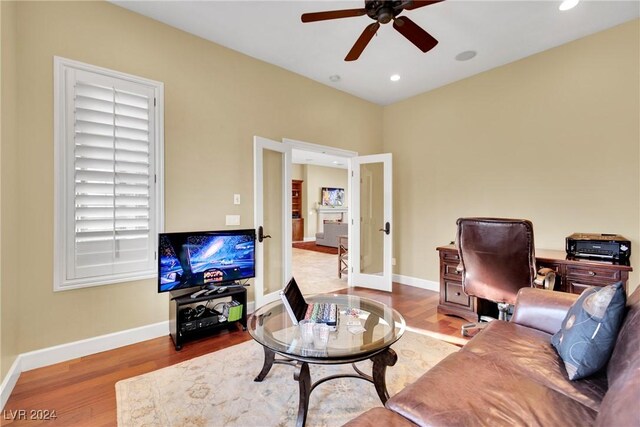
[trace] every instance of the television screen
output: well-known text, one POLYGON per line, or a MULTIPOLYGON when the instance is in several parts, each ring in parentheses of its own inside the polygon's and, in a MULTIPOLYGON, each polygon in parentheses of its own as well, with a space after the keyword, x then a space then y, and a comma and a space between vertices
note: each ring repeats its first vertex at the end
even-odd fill
POLYGON ((184 233, 163 233, 159 234, 158 281, 158 292, 164 292, 183 289, 197 286, 229 284, 236 281, 255 277, 255 229, 248 230, 216 231, 184 233))
POLYGON ((322 205, 327 206, 344 206, 344 188, 335 188, 323 187, 321 197, 322 195, 322 205))

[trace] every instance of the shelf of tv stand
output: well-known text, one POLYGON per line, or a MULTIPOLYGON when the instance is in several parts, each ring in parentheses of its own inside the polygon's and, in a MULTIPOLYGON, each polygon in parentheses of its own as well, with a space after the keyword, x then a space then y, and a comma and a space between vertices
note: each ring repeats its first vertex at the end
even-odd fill
MULTIPOLYGON (((177 351, 181 350, 184 343, 198 339, 210 336, 222 329, 233 327, 239 322, 242 326, 243 330, 246 330, 247 324, 247 291, 245 287, 229 287, 220 293, 214 292, 208 295, 203 294, 195 298, 190 298, 194 291, 184 294, 171 294, 169 324, 170 322, 170 335, 177 351), (226 321, 192 331, 181 331, 181 325, 186 322, 182 320, 180 314, 181 309, 190 306, 194 306, 218 299, 228 299, 229 297, 233 300, 238 301, 242 306, 242 315, 239 320, 230 322, 226 321)), ((216 303, 210 303, 211 309, 216 303)))

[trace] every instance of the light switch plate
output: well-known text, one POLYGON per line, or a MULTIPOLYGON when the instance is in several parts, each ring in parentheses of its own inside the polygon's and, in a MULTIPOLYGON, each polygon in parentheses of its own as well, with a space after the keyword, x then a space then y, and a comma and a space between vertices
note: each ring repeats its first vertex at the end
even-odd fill
POLYGON ((234 204, 236 205, 240 205, 241 201, 240 202, 241 198, 240 200, 240 194, 234 194, 234 204))
POLYGON ((226 225, 240 225, 240 215, 226 215, 226 225))

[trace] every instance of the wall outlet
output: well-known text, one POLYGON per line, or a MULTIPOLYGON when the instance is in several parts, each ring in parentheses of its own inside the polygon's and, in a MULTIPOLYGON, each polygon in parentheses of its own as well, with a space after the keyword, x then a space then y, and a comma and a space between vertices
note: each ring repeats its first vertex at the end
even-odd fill
POLYGON ((240 200, 240 194, 234 194, 234 198, 233 199, 234 205, 240 205, 241 201, 240 203, 241 198, 240 200))
POLYGON ((226 225, 240 225, 240 215, 226 215, 226 225))
POLYGON ((396 258, 392 258, 391 262, 393 267, 394 266, 396 265, 396 258))

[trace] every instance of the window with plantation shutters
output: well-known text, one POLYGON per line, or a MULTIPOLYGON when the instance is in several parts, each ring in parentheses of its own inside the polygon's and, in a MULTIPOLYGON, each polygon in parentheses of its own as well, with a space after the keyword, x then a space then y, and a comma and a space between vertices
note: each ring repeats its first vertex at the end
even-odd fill
POLYGON ((56 213, 56 275, 54 286, 56 290, 68 289, 154 277, 156 273, 157 235, 161 226, 161 116, 162 84, 144 79, 63 59, 55 58, 56 97, 56 213))

